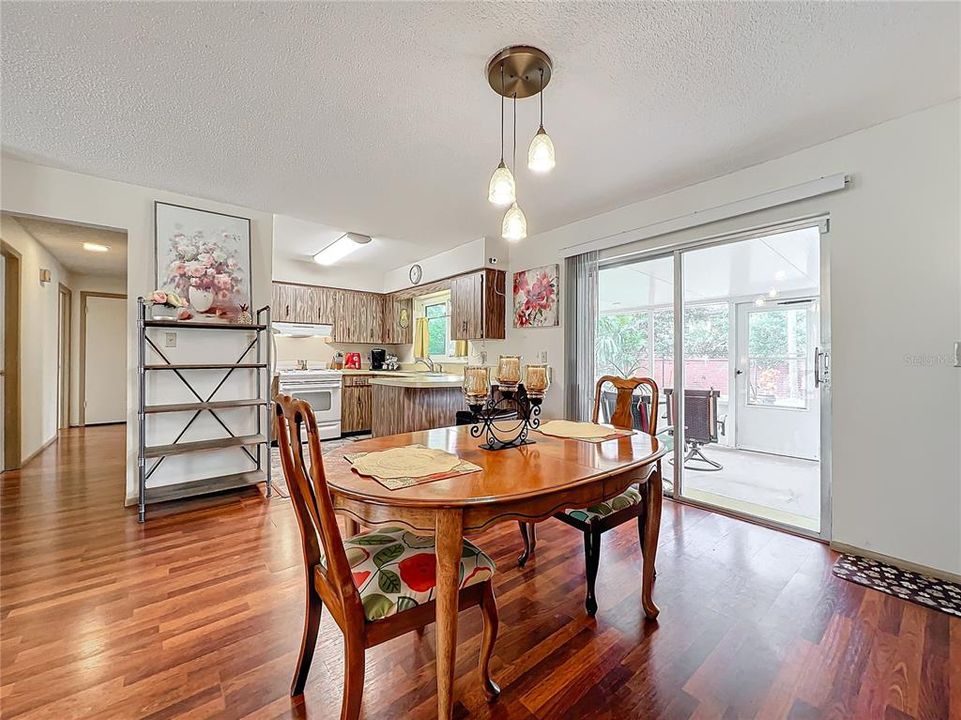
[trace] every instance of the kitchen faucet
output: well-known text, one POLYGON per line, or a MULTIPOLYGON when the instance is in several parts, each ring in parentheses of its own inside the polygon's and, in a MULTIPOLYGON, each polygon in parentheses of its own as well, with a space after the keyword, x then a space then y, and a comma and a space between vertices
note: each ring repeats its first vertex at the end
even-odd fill
POLYGON ((433 361, 428 357, 421 358, 415 358, 415 364, 423 363, 427 367, 429 372, 435 372, 435 367, 433 361))

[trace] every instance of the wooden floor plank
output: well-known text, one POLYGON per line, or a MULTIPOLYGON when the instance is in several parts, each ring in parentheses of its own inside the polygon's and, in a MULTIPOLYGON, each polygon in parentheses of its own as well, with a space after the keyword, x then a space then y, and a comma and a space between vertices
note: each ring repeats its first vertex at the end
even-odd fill
MULTIPOLYGON (((823 545, 669 501, 664 510, 655 596, 662 611, 657 623, 644 620, 639 597, 640 556, 633 524, 604 535, 597 586, 599 609, 596 619, 584 615, 584 557, 580 534, 551 520, 539 526, 537 550, 525 569, 515 565, 521 542, 514 524, 496 526, 475 539, 498 563, 495 586, 502 625, 491 666, 503 694, 489 705, 475 676, 482 624, 476 610, 465 612, 459 626, 455 716, 497 720, 671 718, 893 718, 897 720, 961 717, 961 621, 835 578, 830 571, 836 556, 823 545)), ((135 511, 122 508, 125 478, 124 428, 104 427, 69 431, 22 470, 3 474, 0 501, 0 692, 3 718, 149 718, 153 719, 325 718, 338 716, 343 675, 341 634, 325 614, 305 696, 292 700, 287 694, 301 630, 304 587, 297 529, 288 499, 263 497, 262 489, 155 506, 146 525, 138 525, 135 511)), ((364 720, 431 719, 435 714, 434 635, 432 628, 375 647, 367 655, 364 720)))

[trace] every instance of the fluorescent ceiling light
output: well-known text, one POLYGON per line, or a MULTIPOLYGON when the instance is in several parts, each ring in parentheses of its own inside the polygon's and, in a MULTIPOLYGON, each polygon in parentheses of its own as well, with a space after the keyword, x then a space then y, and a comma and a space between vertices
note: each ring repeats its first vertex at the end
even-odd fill
POLYGON ((355 233, 346 233, 314 255, 313 258, 316 263, 326 266, 332 265, 371 241, 371 237, 355 233))
POLYGON ((109 246, 103 245, 98 243, 84 242, 82 244, 83 249, 90 252, 97 252, 99 253, 106 252, 110 249, 109 246))

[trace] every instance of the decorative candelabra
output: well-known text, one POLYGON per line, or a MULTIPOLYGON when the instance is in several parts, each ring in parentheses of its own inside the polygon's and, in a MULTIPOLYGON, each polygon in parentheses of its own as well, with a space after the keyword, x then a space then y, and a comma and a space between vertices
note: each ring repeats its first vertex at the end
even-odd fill
POLYGON ((528 437, 529 431, 540 426, 540 408, 549 385, 549 372, 546 364, 530 364, 525 367, 524 386, 526 396, 520 396, 520 356, 501 356, 498 361, 497 379, 500 398, 494 399, 491 392, 489 368, 475 365, 465 368, 464 392, 474 423, 470 429, 471 437, 485 435, 486 443, 479 447, 489 450, 500 450, 534 443, 528 437), (518 414, 516 418, 504 418, 505 411, 514 411, 518 414))

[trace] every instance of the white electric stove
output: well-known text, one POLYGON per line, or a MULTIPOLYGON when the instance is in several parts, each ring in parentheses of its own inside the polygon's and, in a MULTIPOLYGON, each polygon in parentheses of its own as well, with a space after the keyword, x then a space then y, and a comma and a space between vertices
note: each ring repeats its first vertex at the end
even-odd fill
POLYGON ((342 373, 334 370, 320 369, 296 370, 279 369, 279 388, 281 393, 295 396, 309 403, 314 411, 319 433, 321 439, 332 439, 341 437, 341 399, 342 373))

